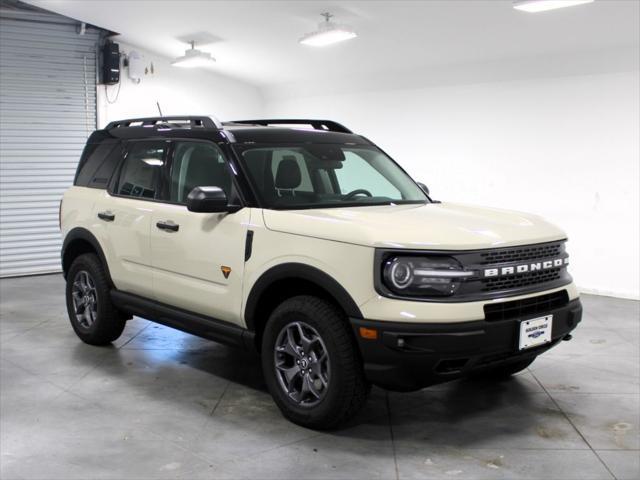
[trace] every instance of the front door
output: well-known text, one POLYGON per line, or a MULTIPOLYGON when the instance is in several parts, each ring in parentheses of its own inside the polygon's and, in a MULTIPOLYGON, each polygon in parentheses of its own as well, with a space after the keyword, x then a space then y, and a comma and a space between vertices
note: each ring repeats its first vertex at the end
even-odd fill
POLYGON ((221 150, 211 141, 174 141, 172 159, 167 174, 167 184, 160 203, 156 203, 151 220, 151 247, 155 298, 159 302, 233 323, 241 323, 242 282, 244 267, 245 240, 250 218, 250 208, 244 208, 235 213, 198 213, 188 211, 186 205, 187 194, 196 186, 216 186, 222 188, 231 200, 237 199, 237 191, 232 178, 232 174, 221 150))

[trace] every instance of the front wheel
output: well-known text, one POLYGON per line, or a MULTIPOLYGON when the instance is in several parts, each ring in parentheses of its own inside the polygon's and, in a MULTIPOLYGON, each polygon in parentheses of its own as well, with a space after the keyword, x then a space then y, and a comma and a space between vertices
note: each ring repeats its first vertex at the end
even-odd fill
POLYGON ((357 348, 342 312, 328 301, 313 296, 298 296, 284 302, 274 310, 267 323, 262 340, 262 361, 265 380, 272 396, 285 417, 297 424, 310 428, 325 430, 335 428, 349 420, 365 403, 369 389, 365 380, 357 348))
POLYGON ((67 274, 66 295, 67 310, 72 327, 79 338, 86 343, 93 345, 106 345, 117 339, 121 334, 127 321, 113 305, 110 298, 110 287, 104 267, 97 256, 93 254, 84 254, 77 257, 72 263, 67 274))

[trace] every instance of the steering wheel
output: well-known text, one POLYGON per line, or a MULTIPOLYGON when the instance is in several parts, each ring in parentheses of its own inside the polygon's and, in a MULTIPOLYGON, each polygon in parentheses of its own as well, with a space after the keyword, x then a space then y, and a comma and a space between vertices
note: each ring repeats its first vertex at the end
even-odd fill
POLYGON ((365 195, 369 197, 373 197, 372 193, 365 189, 357 189, 345 194, 344 199, 350 199, 356 196, 357 195, 365 195))

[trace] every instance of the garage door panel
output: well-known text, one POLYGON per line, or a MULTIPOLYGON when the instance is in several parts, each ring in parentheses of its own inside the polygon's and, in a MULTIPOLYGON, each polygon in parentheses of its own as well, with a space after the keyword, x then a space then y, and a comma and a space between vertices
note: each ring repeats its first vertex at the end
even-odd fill
MULTIPOLYGON (((25 98, 18 98, 16 97, 8 101, 4 101, 0 102, 0 108, 11 107, 10 106, 31 108, 34 107, 39 107, 43 101, 48 102, 50 100, 43 96, 34 96, 25 98)), ((71 95, 69 94, 55 99, 53 105, 65 106, 84 107, 86 101, 84 97, 80 97, 76 95, 71 95)))
MULTIPOLYGON (((5 70, 1 65, 3 72, 0 76, 3 84, 2 89, 14 88, 18 88, 26 83, 30 83, 34 87, 34 91, 40 91, 40 88, 59 90, 73 88, 84 93, 84 65, 43 65, 42 62, 38 62, 42 67, 41 72, 25 70, 21 71, 19 66, 15 66, 13 70, 5 70), (71 67, 76 71, 72 74, 66 73, 58 76, 54 69, 70 69, 71 67), (55 84, 42 87, 44 83, 55 79, 55 84)), ((87 65, 87 81, 89 77, 95 70, 95 65, 87 65)))
POLYGON ((96 127, 96 70, 99 33, 98 29, 88 28, 85 35, 78 35, 75 22, 53 14, 24 11, 20 12, 20 21, 10 12, 0 12, 0 168, 0 277, 61 271, 60 256, 61 239, 58 223, 59 202, 65 190, 72 184, 77 164, 88 136, 96 127), (57 23, 41 23, 44 18, 57 23))
POLYGON ((26 44, 32 45, 36 47, 48 48, 52 45, 51 38, 55 39, 55 45, 72 49, 77 49, 80 47, 89 48, 93 48, 94 44, 90 41, 81 41, 82 37, 70 38, 65 35, 53 35, 51 30, 31 36, 22 31, 13 29, 5 31, 0 32, 0 40, 5 41, 12 45, 22 46, 26 44))
MULTIPOLYGON (((84 104, 79 109, 76 106, 70 105, 61 101, 62 99, 53 100, 46 105, 22 105, 16 102, 9 103, 5 101, 2 109, 3 113, 3 116, 8 114, 25 112, 33 112, 37 114, 41 114, 48 111, 56 114, 57 115, 65 113, 75 114, 79 111, 84 112, 84 104)), ((3 123, 7 121, 7 118, 3 118, 3 123)), ((92 98, 90 95, 88 98, 92 98)))
POLYGON ((4 182, 0 182, 0 188, 4 190, 8 193, 10 191, 37 191, 41 194, 45 191, 52 191, 61 196, 68 187, 72 180, 71 178, 69 181, 48 182, 45 184, 38 184, 34 182, 18 182, 12 183, 4 182))
POLYGON ((5 145, 9 147, 19 145, 19 146, 28 145, 28 148, 36 148, 49 150, 53 148, 72 149, 77 151, 78 141, 74 140, 79 137, 82 141, 86 141, 86 136, 60 137, 62 138, 49 137, 35 139, 27 137, 5 137, 4 135, 0 135, 0 142, 2 142, 3 148, 5 145))
POLYGON ((56 236, 51 235, 47 236, 43 235, 39 235, 33 239, 21 242, 14 240, 9 239, 1 242, 0 244, 2 247, 2 251, 7 251, 11 249, 19 248, 24 245, 27 245, 31 247, 46 247, 51 248, 52 245, 58 245, 60 238, 59 234, 56 236))
POLYGON ((33 275, 34 274, 40 274, 58 272, 62 271, 61 261, 59 257, 57 260, 49 259, 22 260, 14 261, 8 261, 3 264, 3 274, 5 277, 12 276, 19 276, 27 274, 33 275), (26 268, 28 273, 24 273, 26 268))
MULTIPOLYGON (((42 85, 43 78, 35 78, 23 77, 22 79, 18 78, 3 78, 0 89, 0 93, 4 94, 19 93, 24 93, 24 89, 31 89, 41 94, 61 94, 84 95, 86 94, 84 85, 82 84, 61 81, 57 84, 44 87, 42 85)), ((89 93, 89 96, 96 96, 89 93)))
POLYGON ((61 176, 66 179, 74 177, 75 171, 74 169, 51 169, 44 167, 38 169, 37 171, 33 170, 29 170, 22 168, 6 168, 3 164, 0 168, 0 173, 3 178, 35 177, 43 177, 49 178, 52 176, 61 176))
MULTIPOLYGON (((46 36, 50 38, 60 37, 66 39, 68 38, 68 30, 61 31, 58 27, 58 25, 53 25, 49 23, 40 23, 39 25, 38 34, 46 36)), ((26 35, 25 31, 21 27, 20 22, 8 22, 3 25, 3 33, 9 33, 26 35)), ((54 14, 47 14, 47 18, 55 17, 59 20, 61 17, 54 14)), ((39 20, 32 14, 29 14, 29 19, 33 21, 39 20)), ((75 24, 68 18, 70 26, 71 25, 75 24)), ((8 14, 8 20, 12 19, 8 14)), ((24 14, 20 15, 24 17, 24 14)))
POLYGON ((56 223, 47 227, 40 225, 32 227, 21 225, 15 225, 11 228, 7 227, 0 228, 0 241, 7 240, 17 240, 19 237, 27 235, 29 239, 42 238, 46 235, 56 236, 60 237, 59 227, 56 221, 56 223))

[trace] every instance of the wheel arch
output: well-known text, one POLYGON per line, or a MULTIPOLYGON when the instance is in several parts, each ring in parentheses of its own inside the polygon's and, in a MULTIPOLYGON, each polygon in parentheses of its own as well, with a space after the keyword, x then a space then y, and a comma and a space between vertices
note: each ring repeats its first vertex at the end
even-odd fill
POLYGON ((97 255, 101 262, 104 268, 111 287, 113 284, 104 252, 97 238, 87 229, 81 227, 77 227, 69 231, 64 240, 61 252, 61 256, 64 278, 66 279, 68 271, 74 259, 83 254, 88 253, 93 253, 97 255))
POLYGON ((347 317, 362 318, 362 314, 359 308, 349 293, 339 282, 329 275, 316 267, 300 263, 286 263, 272 267, 261 275, 252 287, 247 299, 244 315, 244 319, 248 330, 256 333, 256 345, 259 349, 262 329, 268 317, 275 307, 283 301, 294 296, 304 294, 312 294, 332 301, 343 310, 347 317))

